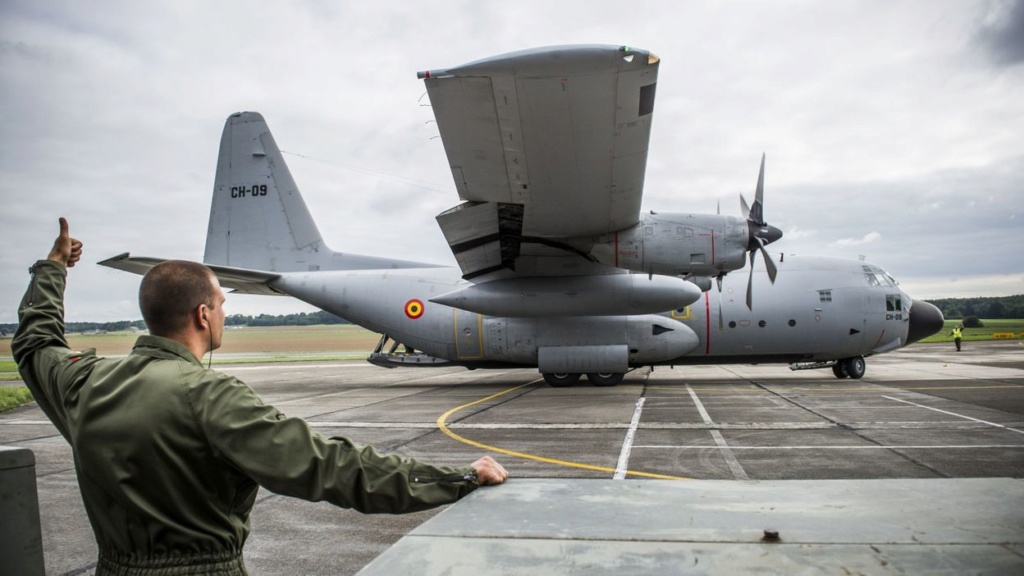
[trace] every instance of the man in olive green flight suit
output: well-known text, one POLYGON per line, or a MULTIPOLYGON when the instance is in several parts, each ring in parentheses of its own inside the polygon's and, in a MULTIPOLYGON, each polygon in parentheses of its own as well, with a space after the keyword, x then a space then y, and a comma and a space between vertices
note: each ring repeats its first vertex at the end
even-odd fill
POLYGON ((480 485, 503 483, 508 472, 488 455, 462 468, 437 467, 392 455, 383 456, 340 437, 328 439, 312 431, 302 419, 286 417, 236 378, 204 368, 198 359, 220 345, 224 323, 224 295, 214 274, 200 263, 165 261, 148 272, 140 286, 140 306, 151 335, 139 337, 131 354, 123 359, 97 358, 93 351, 71 351, 64 337, 63 303, 66 269, 81 259, 82 243, 69 236, 67 220, 60 218, 60 233, 50 254, 32 267, 32 281, 19 309, 19 327, 11 346, 21 374, 40 406, 72 447, 81 494, 99 547, 97 574, 246 574, 241 551, 250 529, 249 518, 259 485, 277 493, 313 501, 325 501, 366 513, 398 513, 422 510, 454 502, 480 485))

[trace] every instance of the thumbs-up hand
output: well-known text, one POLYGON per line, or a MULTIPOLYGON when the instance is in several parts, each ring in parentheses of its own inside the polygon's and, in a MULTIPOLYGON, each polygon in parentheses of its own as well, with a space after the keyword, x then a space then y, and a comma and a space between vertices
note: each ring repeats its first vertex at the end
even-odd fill
POLYGON ((81 241, 70 237, 68 221, 61 216, 59 219, 60 231, 49 254, 48 259, 56 262, 67 267, 72 267, 78 262, 81 257, 83 249, 83 245, 81 241))

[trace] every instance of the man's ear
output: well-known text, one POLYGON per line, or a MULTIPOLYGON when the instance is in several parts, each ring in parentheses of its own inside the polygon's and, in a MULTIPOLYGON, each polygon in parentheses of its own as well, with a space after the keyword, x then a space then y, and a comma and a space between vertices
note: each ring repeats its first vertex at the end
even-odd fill
POLYGON ((209 326, 208 316, 207 315, 209 310, 206 304, 201 304, 197 309, 197 322, 201 328, 208 328, 209 326))

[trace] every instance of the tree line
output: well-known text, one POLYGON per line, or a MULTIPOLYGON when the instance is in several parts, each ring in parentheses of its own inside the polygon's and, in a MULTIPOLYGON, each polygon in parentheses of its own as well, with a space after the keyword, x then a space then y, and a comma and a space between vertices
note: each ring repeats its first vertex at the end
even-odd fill
POLYGON ((928 300, 942 311, 944 317, 948 319, 964 319, 970 317, 989 319, 1024 319, 1024 294, 1010 296, 998 297, 951 298, 928 300))
MULTIPOLYGON (((302 326, 332 324, 350 324, 347 320, 324 311, 278 315, 261 314, 256 316, 237 314, 226 317, 225 326, 302 326)), ((98 332, 110 332, 130 330, 145 330, 146 326, 142 319, 131 321, 127 320, 111 322, 66 322, 66 332, 73 333, 98 332)), ((18 327, 16 323, 0 324, 0 334, 12 335, 18 327)))

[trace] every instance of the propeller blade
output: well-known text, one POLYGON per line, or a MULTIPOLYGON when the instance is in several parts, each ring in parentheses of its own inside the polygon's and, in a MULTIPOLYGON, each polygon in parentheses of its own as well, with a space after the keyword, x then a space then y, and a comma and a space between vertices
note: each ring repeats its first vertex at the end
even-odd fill
POLYGON ((759 225, 764 225, 763 212, 763 193, 764 181, 765 159, 765 154, 763 153, 755 194, 755 201, 749 212, 748 219, 759 225))
POLYGON ((723 272, 716 276, 716 280, 718 291, 718 325, 719 331, 724 331, 724 324, 722 302, 722 289, 723 277, 727 274, 723 272))
POLYGON ((722 304, 722 298, 723 297, 719 296, 718 301, 718 328, 720 332, 724 330, 724 324, 722 304))
POLYGON ((746 303, 748 310, 752 310, 752 286, 753 272, 754 256, 753 252, 749 252, 750 268, 750 273, 748 277, 748 284, 746 294, 746 303))
POLYGON ((770 257, 762 242, 759 242, 759 248, 765 262, 766 267, 771 283, 774 284, 777 276, 777 267, 770 257))
POLYGON ((751 210, 746 201, 742 193, 741 192, 740 197, 741 207, 742 213, 747 215, 748 221, 750 218, 750 212, 751 210))

